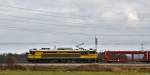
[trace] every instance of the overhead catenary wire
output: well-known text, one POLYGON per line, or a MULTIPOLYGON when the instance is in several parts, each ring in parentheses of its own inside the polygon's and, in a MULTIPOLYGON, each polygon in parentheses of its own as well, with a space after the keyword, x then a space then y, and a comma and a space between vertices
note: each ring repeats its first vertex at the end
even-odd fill
POLYGON ((7 8, 15 8, 15 9, 19 9, 19 10, 25 10, 25 11, 36 11, 36 12, 30 12, 30 13, 38 14, 43 16, 51 16, 51 17, 62 17, 62 18, 69 18, 69 19, 81 19, 81 17, 83 18, 86 19, 86 18, 92 18, 93 17, 93 18, 99 18, 100 17, 92 16, 92 17, 91 16, 71 15, 75 17, 71 17, 71 16, 63 16, 61 15, 61 16, 57 14, 61 14, 60 12, 50 12, 50 11, 43 11, 43 10, 39 10, 39 9, 23 8, 23 7, 14 7, 14 6, 2 6, 2 7, 7 7, 7 8), (50 14, 45 14, 45 13, 50 13, 50 14), (56 14, 55 16, 54 14, 56 14), (78 18, 76 18, 77 16, 78 18), (43 13, 44 13, 44 14, 43 13))
MULTIPOLYGON (((24 19, 22 20, 23 19, 12 19, 4 18, 0 18, 0 20, 5 20, 10 21, 8 20, 13 21, 18 21, 22 23, 27 23, 31 24, 29 23, 34 24, 35 22, 36 26, 38 24, 39 25, 43 25, 41 26, 46 25, 51 25, 51 27, 58 27, 59 25, 60 29, 62 26, 63 28, 65 27, 71 26, 70 25, 66 25, 68 26, 64 25, 63 26, 57 23, 53 23, 45 22, 36 21, 32 20, 34 21, 28 19, 28 17, 27 20, 24 20, 25 19, 27 18, 22 18, 24 19)), ((122 37, 127 36, 150 36, 149 34, 116 34, 118 33, 114 34, 103 34, 101 33, 102 36, 124 36, 122 37)), ((7 28, 9 28, 12 29, 10 28, 15 29, 15 27, 14 26, 10 26, 7 28)), ((72 28, 73 27, 79 27, 75 25, 71 25, 72 28)), ((82 27, 82 26, 78 26, 80 27, 82 27)), ((87 25, 89 24, 85 24, 87 25)), ((81 32, 80 34, 82 34, 81 32)), ((83 35, 85 35, 84 33, 83 35)), ((88 35, 87 33, 86 35, 88 35)), ((89 26, 87 26, 87 27, 88 27, 89 26)))
MULTIPOLYGON (((94 21, 100 21, 101 16, 97 17, 97 16, 83 16, 83 15, 81 16, 81 15, 70 15, 68 16, 68 15, 67 16, 64 16, 65 15, 59 12, 44 11, 44 10, 40 10, 40 9, 31 9, 31 8, 15 7, 15 6, 1 6, 1 7, 5 7, 5 8, 14 8, 17 9, 21 11, 21 10, 24 10, 24 11, 36 11, 36 12, 28 12, 34 14, 34 15, 49 16, 50 17, 56 18, 57 17, 57 18, 65 18, 65 19, 77 19, 80 20, 83 19, 83 20, 90 19, 90 20, 94 20, 94 21), (96 18, 100 20, 96 20, 92 18, 96 18), (62 14, 62 15, 59 14, 62 14), (63 15, 63 16, 62 15, 63 15)), ((107 20, 103 20, 101 19, 101 21, 106 21, 109 22, 110 20, 108 19, 107 20)), ((4 12, 5 10, 3 10, 4 12)), ((0 7, 1 10, 2 10, 0 7)))
MULTIPOLYGON (((7 14, 7 15, 9 15, 9 16, 13 16, 13 17, 25 18, 25 19, 30 19, 31 20, 32 19, 32 20, 38 20, 38 21, 51 21, 51 22, 53 21, 53 22, 56 22, 57 21, 57 22, 62 22, 62 23, 69 23, 69 24, 88 25, 89 23, 87 24, 85 22, 90 22, 85 20, 85 19, 84 22, 80 23, 79 22, 66 22, 65 20, 63 22, 58 20, 58 19, 57 20, 54 20, 54 18, 51 18, 51 20, 47 20, 47 19, 39 19, 39 18, 35 18, 33 17, 31 18, 32 17, 16 16, 16 15, 10 15, 10 14, 7 14), (52 20, 52 21, 51 21, 52 20)), ((4 7, 16 8, 16 9, 27 10, 27 11, 38 11, 38 12, 45 12, 45 11, 37 10, 37 9, 21 8, 22 7, 4 6, 4 7)), ((49 15, 49 14, 41 14, 41 13, 35 13, 35 14, 41 14, 42 16, 51 16, 52 17, 53 16, 53 17, 56 17, 57 16, 57 17, 64 17, 64 18, 67 18, 70 19, 74 17, 65 17, 65 16, 59 16, 59 15, 55 15, 55 16, 54 15, 49 15)), ((90 18, 89 16, 80 16, 80 18, 77 18, 81 20, 81 17, 87 17, 87 18, 90 18)), ((105 21, 99 20, 101 23, 105 21)), ((95 25, 92 22, 91 25, 95 25)), ((100 24, 98 23, 96 24, 97 25, 97 24, 100 24)), ((33 14, 34 12, 32 12, 33 14)), ((30 12, 31 13, 31 12, 30 12)), ((6 15, 6 14, 5 14, 6 15)), ((109 21, 108 21, 109 22, 109 21)))

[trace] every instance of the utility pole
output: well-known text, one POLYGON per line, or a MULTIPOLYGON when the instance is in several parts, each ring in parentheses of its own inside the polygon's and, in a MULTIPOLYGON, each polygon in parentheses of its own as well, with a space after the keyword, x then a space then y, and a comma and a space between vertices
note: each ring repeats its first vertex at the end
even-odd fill
POLYGON ((95 48, 97 51, 98 39, 95 35, 95 48))
MULTIPOLYGON (((98 39, 95 35, 95 46, 96 54, 97 52, 97 48, 98 44, 98 39)), ((98 59, 98 55, 97 53, 96 55, 97 58, 95 58, 95 63, 99 61, 98 60, 97 57, 98 59)))
POLYGON ((56 45, 54 45, 53 49, 56 50, 56 45))
POLYGON ((141 50, 144 50, 144 43, 139 44, 141 45, 141 50))
MULTIPOLYGON (((147 48, 146 52, 147 50, 147 60, 149 60, 149 50, 147 48)), ((141 50, 145 51, 144 50, 144 43, 141 43, 141 50)))

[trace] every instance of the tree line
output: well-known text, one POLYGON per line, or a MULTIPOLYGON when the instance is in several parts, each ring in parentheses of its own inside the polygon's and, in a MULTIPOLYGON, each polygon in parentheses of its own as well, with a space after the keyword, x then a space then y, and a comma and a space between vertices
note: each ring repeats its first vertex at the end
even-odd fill
POLYGON ((2 53, 4 54, 0 54, 0 62, 1 64, 6 63, 27 63, 26 58, 26 54, 24 53, 20 54, 8 53, 2 53))

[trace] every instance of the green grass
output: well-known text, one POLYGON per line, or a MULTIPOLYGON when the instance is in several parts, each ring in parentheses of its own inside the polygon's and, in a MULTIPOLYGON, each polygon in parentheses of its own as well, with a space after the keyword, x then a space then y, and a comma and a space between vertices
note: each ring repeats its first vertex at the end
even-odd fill
POLYGON ((69 72, 57 71, 12 71, 6 70, 8 71, 0 71, 0 75, 150 75, 150 73, 146 73, 132 72, 78 72, 80 71, 76 72, 72 72, 68 71, 69 72))

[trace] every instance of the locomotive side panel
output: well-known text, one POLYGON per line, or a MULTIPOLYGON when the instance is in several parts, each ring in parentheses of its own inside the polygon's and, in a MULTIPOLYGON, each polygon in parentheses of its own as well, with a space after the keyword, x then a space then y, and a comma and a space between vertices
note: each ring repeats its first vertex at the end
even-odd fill
POLYGON ((69 51, 61 51, 57 50, 59 51, 31 51, 28 53, 27 54, 27 60, 30 62, 36 62, 34 63, 39 62, 51 62, 56 63, 54 62, 59 63, 60 63, 64 62, 62 63, 68 62, 68 63, 72 62, 79 63, 97 62, 97 54, 95 50, 79 51, 67 50, 69 51))

